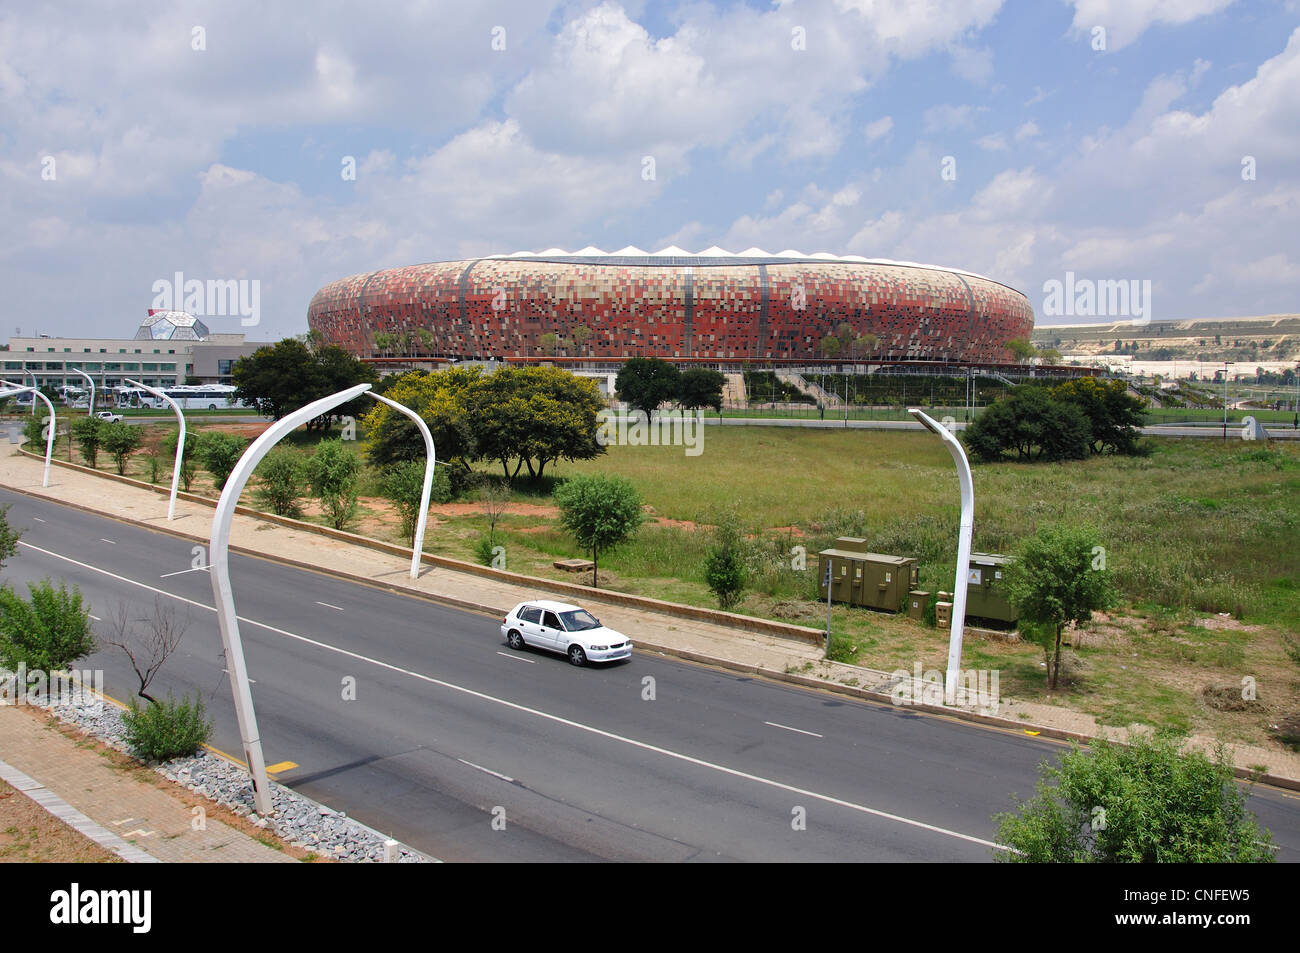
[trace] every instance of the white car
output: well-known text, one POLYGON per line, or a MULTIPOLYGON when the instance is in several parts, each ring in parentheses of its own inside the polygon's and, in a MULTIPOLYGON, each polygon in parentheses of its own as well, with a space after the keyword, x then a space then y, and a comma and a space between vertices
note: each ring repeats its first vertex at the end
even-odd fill
POLYGON ((113 423, 122 422, 123 416, 119 414, 115 414, 110 411, 101 411, 96 414, 97 418, 105 422, 113 423))
POLYGON ((630 658, 633 644, 623 635, 602 625, 592 614, 575 605, 545 600, 537 600, 518 604, 502 620, 500 632, 512 649, 521 650, 527 645, 565 654, 573 665, 581 666, 589 662, 606 662, 630 658))

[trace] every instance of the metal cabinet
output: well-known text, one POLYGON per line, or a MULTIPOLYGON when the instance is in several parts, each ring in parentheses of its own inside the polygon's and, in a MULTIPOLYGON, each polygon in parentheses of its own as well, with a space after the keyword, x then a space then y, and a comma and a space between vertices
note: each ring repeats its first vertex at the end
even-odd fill
POLYGON ((865 539, 844 537, 838 539, 834 548, 821 551, 819 561, 820 594, 822 599, 827 598, 827 567, 830 567, 830 596, 833 601, 898 613, 907 606, 908 593, 918 585, 917 559, 867 552, 865 539))

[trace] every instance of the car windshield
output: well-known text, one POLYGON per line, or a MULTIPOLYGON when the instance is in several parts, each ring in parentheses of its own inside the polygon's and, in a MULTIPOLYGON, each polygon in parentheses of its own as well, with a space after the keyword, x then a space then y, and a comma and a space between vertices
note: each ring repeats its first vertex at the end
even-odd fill
POLYGON ((600 622, 589 613, 584 610, 577 610, 560 614, 562 621, 566 630, 570 632, 583 631, 600 627, 600 622))

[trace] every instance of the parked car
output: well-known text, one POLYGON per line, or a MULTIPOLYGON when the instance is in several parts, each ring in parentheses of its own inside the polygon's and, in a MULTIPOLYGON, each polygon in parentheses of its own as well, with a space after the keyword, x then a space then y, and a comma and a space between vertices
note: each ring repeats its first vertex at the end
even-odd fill
POLYGON ((111 423, 121 422, 124 419, 122 415, 113 413, 112 411, 101 411, 96 414, 97 418, 103 421, 111 423))
POLYGON ((589 662, 607 662, 629 658, 634 645, 624 635, 602 625, 598 619, 579 606, 546 600, 519 603, 502 620, 501 633, 511 648, 517 650, 532 646, 565 654, 573 665, 581 666, 589 662))

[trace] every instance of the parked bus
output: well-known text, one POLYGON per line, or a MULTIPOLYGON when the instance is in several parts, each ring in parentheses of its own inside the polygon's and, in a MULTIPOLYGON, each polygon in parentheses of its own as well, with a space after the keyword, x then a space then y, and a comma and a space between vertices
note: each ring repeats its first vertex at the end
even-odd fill
MULTIPOLYGON (((182 385, 160 389, 171 398, 183 409, 203 409, 212 410, 241 408, 247 405, 235 398, 236 388, 231 385, 207 384, 209 385, 182 385)), ((168 406, 166 402, 152 395, 143 392, 139 397, 140 405, 164 409, 168 406)))

